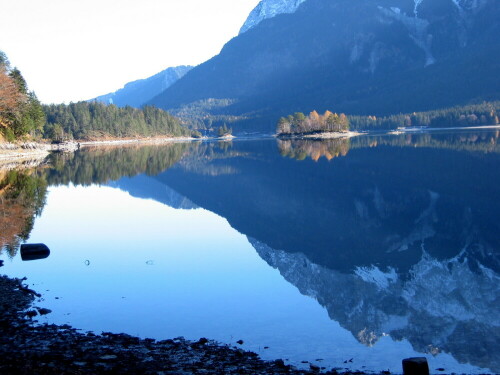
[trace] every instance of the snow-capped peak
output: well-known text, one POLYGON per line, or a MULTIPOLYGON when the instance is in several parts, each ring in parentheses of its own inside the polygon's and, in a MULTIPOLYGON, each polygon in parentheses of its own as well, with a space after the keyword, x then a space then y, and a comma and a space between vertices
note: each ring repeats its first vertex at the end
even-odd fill
POLYGON ((243 25, 240 30, 240 34, 244 33, 258 24, 263 20, 266 19, 272 18, 279 14, 290 13, 294 13, 301 3, 307 0, 261 0, 258 5, 254 8, 243 25))

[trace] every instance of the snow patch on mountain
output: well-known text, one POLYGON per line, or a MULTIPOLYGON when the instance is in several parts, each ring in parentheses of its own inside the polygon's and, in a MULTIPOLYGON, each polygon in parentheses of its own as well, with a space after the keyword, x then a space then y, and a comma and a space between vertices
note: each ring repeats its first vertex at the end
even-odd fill
POLYGON ((436 61, 431 51, 432 41, 432 35, 428 32, 429 22, 424 19, 418 18, 418 6, 424 0, 415 0, 414 17, 407 15, 398 8, 392 8, 388 9, 380 6, 378 7, 381 12, 388 17, 396 20, 400 22, 405 26, 409 33, 411 38, 418 47, 424 51, 426 58, 425 66, 433 65, 436 61))
POLYGON ((418 17, 418 9, 419 5, 424 1, 422 0, 414 0, 414 11, 415 17, 418 17))
POLYGON ((388 272, 384 272, 376 266, 372 266, 370 267, 359 267, 355 270, 355 274, 359 277, 366 282, 375 284, 379 289, 384 289, 388 288, 390 284, 396 282, 398 278, 398 276, 394 268, 390 268, 388 272))
POLYGON ((262 21, 266 19, 272 18, 279 14, 294 13, 301 3, 307 0, 262 0, 252 11, 247 19, 241 28, 239 34, 241 34, 256 26, 262 21))

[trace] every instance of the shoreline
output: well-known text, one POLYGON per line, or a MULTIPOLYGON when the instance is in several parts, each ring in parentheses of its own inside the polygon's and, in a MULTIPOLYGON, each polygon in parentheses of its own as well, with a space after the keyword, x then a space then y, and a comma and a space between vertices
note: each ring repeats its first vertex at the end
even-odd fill
POLYGON ((500 124, 498 125, 468 126, 462 127, 422 128, 411 128, 383 129, 378 130, 372 129, 344 132, 329 132, 305 134, 297 134, 275 135, 276 138, 281 139, 308 139, 312 140, 333 139, 350 138, 363 135, 372 135, 386 134, 390 135, 411 134, 439 131, 456 130, 487 130, 500 129, 500 124))
MULTIPOLYGON (((53 144, 42 142, 22 142, 16 143, 0 142, 0 165, 19 162, 21 165, 23 161, 38 159, 42 160, 52 152, 73 152, 83 147, 117 146, 134 145, 159 145, 177 143, 203 141, 230 141, 238 137, 231 135, 220 137, 203 137, 199 138, 189 137, 168 137, 146 138, 129 138, 97 140, 78 140, 57 144, 53 144)), ((484 125, 486 126, 463 127, 431 128, 408 129, 402 128, 395 129, 340 132, 330 132, 307 134, 274 135, 276 139, 317 140, 340 139, 347 139, 358 136, 383 133, 389 135, 394 135, 420 133, 451 130, 471 130, 494 129, 500 129, 500 125, 484 125)))
POLYGON ((348 131, 350 132, 327 132, 323 133, 315 134, 304 135, 303 138, 310 139, 333 139, 346 138, 350 138, 358 136, 365 134, 363 133, 352 131, 348 131))
POLYGON ((28 154, 14 158, 0 158, 0 171, 8 171, 16 169, 21 170, 35 168, 39 166, 44 164, 46 157, 47 159, 47 154, 43 153, 36 153, 34 154, 28 154))
POLYGON ((0 166, 2 162, 17 162, 29 159, 42 159, 46 157, 52 152, 73 152, 83 147, 117 146, 128 145, 156 145, 209 140, 213 138, 205 137, 201 138, 185 137, 163 137, 161 138, 114 139, 87 141, 73 141, 56 144, 37 142, 4 143, 0 143, 0 166))
POLYGON ((159 138, 138 138, 126 139, 128 138, 120 139, 97 140, 89 141, 75 141, 81 146, 117 145, 134 144, 163 144, 183 142, 200 141, 212 139, 207 137, 198 138, 190 137, 161 137, 159 138))
POLYGON ((163 340, 143 339, 126 334, 105 332, 98 334, 83 332, 68 325, 37 324, 36 317, 51 313, 50 310, 38 307, 34 304, 43 300, 42 296, 24 284, 26 278, 18 279, 0 275, 0 333, 3 339, 0 343, 0 373, 41 374, 100 374, 104 373, 115 374, 287 374, 297 375, 328 374, 365 374, 357 371, 337 372, 309 364, 310 369, 300 369, 286 364, 280 359, 269 361, 263 360, 255 353, 204 338, 194 341, 188 340, 181 337, 163 340))
POLYGON ((483 125, 485 126, 463 127, 456 127, 434 128, 403 128, 399 128, 391 130, 386 130, 387 134, 394 135, 405 134, 420 133, 424 133, 430 131, 435 131, 458 130, 471 130, 494 129, 500 129, 500 125, 483 125))
POLYGON ((296 134, 276 135, 276 138, 281 139, 299 139, 297 140, 305 139, 311 140, 334 139, 341 139, 345 138, 345 139, 368 134, 370 133, 351 131, 347 132, 327 132, 304 134, 296 134))

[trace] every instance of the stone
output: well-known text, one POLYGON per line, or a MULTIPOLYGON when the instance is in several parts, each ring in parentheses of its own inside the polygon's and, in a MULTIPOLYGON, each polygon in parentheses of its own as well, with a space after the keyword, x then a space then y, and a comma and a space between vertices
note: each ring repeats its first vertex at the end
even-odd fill
POLYGON ((275 365, 277 365, 279 367, 284 367, 286 366, 283 360, 282 359, 278 359, 274 361, 275 365))
POLYGON ((37 308, 39 314, 42 315, 46 315, 52 312, 52 310, 45 308, 37 308))
POLYGON ((40 243, 36 244, 22 244, 20 250, 21 254, 21 258, 23 261, 27 261, 43 259, 47 258, 50 254, 49 248, 45 244, 40 243))
POLYGON ((37 316, 37 312, 33 310, 30 310, 28 311, 24 314, 30 318, 35 317, 33 316, 37 316))
POLYGON ((313 364, 310 364, 310 369, 313 371, 318 372, 320 371, 320 367, 313 364))
POLYGON ((415 357, 411 358, 403 359, 402 363, 403 369, 403 375, 429 375, 429 368, 427 360, 425 357, 415 357))

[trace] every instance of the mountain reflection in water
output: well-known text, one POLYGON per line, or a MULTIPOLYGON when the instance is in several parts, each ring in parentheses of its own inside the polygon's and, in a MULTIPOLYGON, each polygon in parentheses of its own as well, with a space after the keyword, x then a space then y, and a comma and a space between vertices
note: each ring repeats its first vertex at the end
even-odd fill
MULTIPOLYGON (((352 333, 360 343, 373 347, 382 336, 389 335, 396 340, 407 339, 417 351, 430 354, 449 353, 460 362, 500 371, 498 351, 500 337, 499 286, 500 221, 499 217, 500 153, 498 132, 484 131, 369 137, 320 141, 279 140, 181 144, 149 147, 83 150, 73 155, 52 155, 52 168, 41 169, 35 173, 43 185, 104 183, 122 189, 137 197, 149 198, 178 209, 205 208, 227 219, 231 226, 246 236, 261 258, 277 270, 303 294, 313 297, 327 310, 330 317, 352 333)), ((31 211, 33 216, 42 209, 44 192, 41 188, 31 211)), ((19 225, 19 238, 26 239, 28 225, 19 225)), ((10 183, 0 184, 0 193, 5 195, 10 183)))

